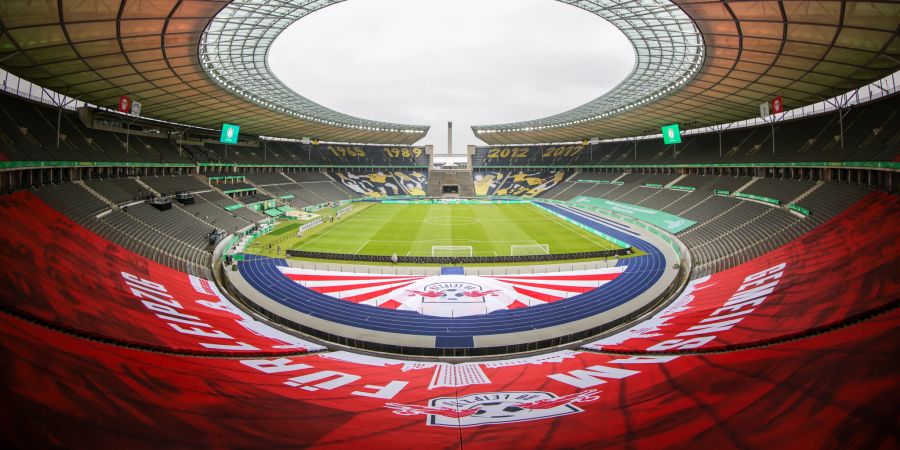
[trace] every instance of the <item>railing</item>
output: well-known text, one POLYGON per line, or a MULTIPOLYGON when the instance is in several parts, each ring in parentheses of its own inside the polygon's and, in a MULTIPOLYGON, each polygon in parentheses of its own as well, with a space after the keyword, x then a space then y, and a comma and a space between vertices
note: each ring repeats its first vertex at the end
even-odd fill
POLYGON ((738 193, 733 195, 738 198, 749 199, 759 201, 775 205, 780 205, 781 201, 780 200, 768 197, 755 195, 751 194, 742 193, 738 193))
MULTIPOLYGON (((852 168, 900 171, 900 162, 886 161, 858 161, 856 162, 782 162, 760 163, 729 163, 655 164, 568 164, 523 166, 519 165, 485 166, 475 166, 474 169, 504 170, 509 169, 567 168, 576 169, 612 169, 681 168, 852 168)), ((577 180, 583 182, 610 183, 603 180, 577 180)))
POLYGON ((289 250, 285 251, 287 256, 311 259, 364 262, 421 264, 445 264, 449 265, 470 264, 515 263, 522 263, 564 261, 584 259, 593 259, 629 255, 634 251, 631 247, 622 249, 585 252, 507 256, 396 256, 396 261, 394 255, 366 255, 289 250))
POLYGON ((331 168, 350 169, 363 169, 370 170, 384 167, 394 169, 426 169, 428 166, 401 166, 379 165, 334 165, 312 164, 297 165, 291 164, 245 164, 212 162, 198 163, 165 163, 143 162, 112 162, 90 161, 0 161, 0 170, 35 168, 62 167, 171 167, 175 168, 194 167, 217 167, 238 169, 239 168, 274 168, 297 169, 304 168, 327 169, 331 168))
MULTIPOLYGON (((365 169, 370 170, 382 167, 388 167, 398 169, 423 169, 427 166, 385 166, 363 165, 333 165, 311 164, 300 165, 280 164, 190 163, 117 162, 79 161, 0 161, 0 170, 57 167, 171 167, 175 168, 194 167, 229 167, 234 169, 247 168, 273 168, 296 169, 308 168, 325 169, 335 168, 346 169, 365 169)), ((862 161, 860 162, 784 162, 762 163, 721 163, 699 164, 660 164, 608 165, 567 165, 545 166, 487 166, 475 167, 481 169, 534 169, 538 167, 594 169, 603 168, 619 169, 628 168, 790 168, 852 168, 900 171, 900 162, 874 161, 862 161)), ((605 180, 577 180, 581 182, 607 183, 618 184, 621 182, 612 182, 605 180)))
POLYGON ((790 203, 787 207, 792 210, 797 212, 805 216, 809 216, 811 214, 810 210, 804 207, 798 205, 794 203, 790 203))

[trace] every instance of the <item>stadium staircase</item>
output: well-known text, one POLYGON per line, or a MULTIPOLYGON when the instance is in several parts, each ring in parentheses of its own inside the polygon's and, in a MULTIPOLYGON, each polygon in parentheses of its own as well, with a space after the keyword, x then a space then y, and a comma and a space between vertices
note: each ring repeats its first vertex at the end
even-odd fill
POLYGON ((628 172, 624 172, 612 180, 610 181, 612 182, 621 181, 622 177, 623 178, 630 174, 628 172))
POLYGON ((740 193, 749 187, 758 180, 761 179, 757 177, 753 177, 753 178, 739 188, 733 191, 732 194, 735 194, 740 193))
MULTIPOLYGON (((708 195, 707 197, 700 201, 679 212, 678 214, 683 216, 687 213, 696 210, 702 210, 705 206, 706 203, 712 199, 717 197, 713 195, 708 195)), ((722 210, 713 208, 712 211, 723 211, 717 215, 715 215, 708 219, 704 220, 699 220, 698 222, 703 222, 707 220, 711 220, 724 214, 733 209, 735 205, 728 208, 730 209, 722 210)))
POLYGON ((83 181, 80 180, 73 183, 81 187, 87 191, 95 197, 102 201, 111 207, 115 207, 115 204, 106 198, 90 187, 83 181))
POLYGON ((661 193, 668 192, 662 189, 656 189, 655 191, 648 196, 634 203, 636 205, 643 205, 645 201, 646 202, 652 199, 661 193))
POLYGON ((193 178, 194 178, 203 184, 207 186, 211 186, 208 176, 199 174, 193 174, 193 178))
POLYGON ((815 185, 801 194, 788 203, 798 203, 824 185, 825 183, 821 181, 816 181, 815 185))
POLYGON ((151 193, 157 196, 160 196, 160 193, 154 189, 149 185, 139 178, 135 178, 135 180, 142 188, 146 189, 151 193))
POLYGON ((557 196, 561 195, 566 191, 577 185, 576 183, 567 181, 560 184, 560 189, 556 190, 550 190, 545 192, 546 195, 542 195, 539 197, 550 198, 554 199, 558 197, 557 196), (552 195, 549 194, 552 193, 552 195))
POLYGON ((678 185, 678 182, 688 176, 683 174, 679 176, 664 186, 668 187, 675 185, 678 185))

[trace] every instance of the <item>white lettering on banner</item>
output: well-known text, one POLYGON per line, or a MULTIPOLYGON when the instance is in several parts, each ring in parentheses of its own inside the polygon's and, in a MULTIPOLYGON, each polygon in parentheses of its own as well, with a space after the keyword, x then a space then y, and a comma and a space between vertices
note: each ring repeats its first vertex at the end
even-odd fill
POLYGON ((625 364, 663 364, 678 358, 677 354, 672 356, 634 356, 624 359, 618 359, 610 361, 608 363, 625 364))
POLYGON ((200 317, 183 312, 181 303, 168 294, 164 285, 148 280, 143 279, 127 272, 120 272, 126 285, 133 295, 149 310, 154 312, 157 317, 163 320, 176 331, 183 334, 215 339, 232 340, 231 344, 200 342, 196 342, 201 346, 211 349, 235 351, 255 351, 260 349, 249 344, 237 341, 231 336, 202 321, 200 317), (189 325, 184 327, 178 324, 189 325))
POLYGON ((169 323, 170 326, 180 333, 212 338, 221 339, 234 339, 227 334, 217 330, 213 330, 208 332, 196 327, 188 328, 184 328, 177 324, 173 323, 169 323))
POLYGON ((164 286, 158 283, 153 282, 148 280, 145 280, 131 274, 125 272, 121 272, 122 276, 129 282, 143 286, 157 291, 166 292, 166 290, 164 286))
MULTIPOLYGON (((712 322, 712 321, 728 319, 745 315, 750 313, 754 310, 747 310, 745 311, 740 311, 735 313, 723 315, 716 317, 709 317, 705 319, 701 320, 701 323, 712 322)), ((723 308, 720 308, 712 313, 711 316, 718 314, 723 308)))
POLYGON ((700 323, 677 335, 677 337, 691 337, 687 339, 671 339, 660 342, 647 348, 648 351, 661 351, 684 350, 698 348, 716 339, 718 333, 729 330, 754 311, 754 307, 761 305, 775 289, 786 267, 785 262, 756 273, 747 276, 742 284, 723 306, 713 311, 707 318, 700 320, 700 323), (705 335, 697 337, 690 336, 705 335))
POLYGON ((586 388, 607 383, 601 378, 621 379, 639 373, 638 371, 607 367, 599 365, 595 365, 582 369, 572 371, 565 374, 552 374, 547 377, 578 388, 586 388))
POLYGON ((239 351, 255 351, 260 349, 248 344, 241 342, 236 342, 234 345, 205 343, 199 343, 204 347, 218 350, 239 351))
POLYGON ((739 318, 728 321, 725 321, 693 326, 686 331, 678 334, 679 337, 691 336, 701 334, 710 334, 729 330, 735 325, 744 319, 739 318))
MULTIPOLYGON (((125 283, 129 285, 131 291, 135 297, 142 298, 148 298, 154 301, 168 305, 174 308, 182 308, 181 304, 175 300, 167 300, 148 292, 139 289, 130 284, 125 283)), ((167 297, 171 299, 171 296, 165 295, 167 297)))
MULTIPOLYGON (((761 299, 753 305, 760 304, 763 299, 773 292, 777 282, 773 282, 766 285, 761 286, 748 290, 740 290, 731 297, 725 304, 727 306, 732 306, 741 305, 754 302, 754 300, 761 299)), ((746 285, 742 285, 743 288, 746 285)))
MULTIPOLYGON (((321 389, 326 390, 331 390, 348 385, 362 379, 362 376, 329 370, 322 370, 306 374, 292 377, 282 383, 288 386, 299 388, 311 392, 321 389), (309 383, 321 380, 325 380, 315 384, 309 383)), ((271 374, 309 370, 317 370, 313 366, 301 363, 296 363, 292 360, 287 358, 281 358, 272 360, 262 360, 256 359, 239 361, 243 364, 266 374, 271 374)), ((383 399, 392 399, 409 384, 405 381, 391 381, 384 386, 374 385, 365 385, 364 389, 374 390, 374 392, 352 391, 351 395, 383 399)))
MULTIPOLYGON (((647 348, 648 351, 660 351, 683 350, 698 348, 716 339, 717 333, 729 330, 751 313, 772 294, 788 264, 782 263, 751 275, 745 278, 742 284, 730 298, 725 302, 724 306, 715 310, 698 324, 677 335, 679 337, 691 337, 687 339, 673 339, 660 342, 647 348), (689 336, 706 335, 695 337, 689 336)), ((551 374, 549 378, 580 388, 584 388, 606 383, 602 378, 623 378, 640 372, 621 369, 613 369, 603 366, 592 366, 584 370, 577 370, 562 374, 551 374)), ((679 356, 660 355, 658 356, 633 356, 629 358, 609 361, 610 364, 660 364, 668 362, 679 356)))
POLYGON ((649 351, 661 351, 698 348, 715 339, 716 335, 707 336, 689 339, 678 339, 663 341, 646 349, 649 351))
POLYGON ((174 308, 170 306, 166 305, 162 305, 148 301, 144 300, 141 302, 149 309, 156 312, 173 316, 177 316, 185 319, 194 320, 201 320, 198 316, 191 315, 180 312, 174 308))
MULTIPOLYGON (((746 277, 742 284, 723 306, 715 310, 696 325, 677 335, 679 339, 666 340, 647 347, 649 351, 685 350, 699 348, 716 339, 716 333, 729 330, 748 316, 773 293, 787 265, 783 263, 746 277)), ((364 378, 358 375, 328 370, 319 370, 308 364, 299 363, 287 358, 268 360, 241 360, 242 364, 266 374, 274 374, 309 370, 309 373, 287 378, 282 384, 310 392, 321 390, 330 390, 352 385, 356 390, 350 391, 351 395, 381 399, 392 399, 408 386, 409 381, 393 380, 384 385, 377 385, 357 383, 364 378)), ((640 373, 641 371, 603 365, 594 365, 562 373, 551 374, 546 377, 579 389, 584 389, 607 383, 612 380, 620 380, 640 373)), ((402 361, 335 352, 332 356, 322 354, 322 358, 340 360, 356 364, 383 366, 403 363, 403 371, 412 370, 402 361)), ((610 360, 606 364, 665 364, 680 357, 679 355, 639 355, 610 360)), ((461 365, 450 365, 454 368, 471 366, 480 370, 482 365, 486 367, 506 367, 496 361, 461 365)), ((484 379, 479 384, 494 384, 490 379, 484 379)), ((688 305, 680 305, 680 310, 686 310, 688 305)), ((578 353, 572 351, 570 357, 575 357, 578 353)), ((433 362, 422 367, 434 367, 433 362)), ((305 357, 309 361, 314 361, 314 357, 305 357)), ((560 358, 556 363, 562 362, 565 358, 560 358)))
POLYGON ((362 378, 358 375, 354 375, 328 370, 322 371, 294 377, 283 383, 292 387, 297 387, 309 391, 315 391, 319 389, 331 390, 354 382, 362 378), (307 383, 314 381, 322 380, 323 379, 330 379, 314 385, 307 385, 307 383))
POLYGON ((192 325, 200 327, 211 327, 211 325, 205 323, 188 320, 179 318, 171 317, 160 314, 156 314, 156 316, 164 320, 172 322, 184 323, 185 324, 192 325))
MULTIPOLYGON (((783 274, 787 263, 782 263, 746 277, 743 283, 731 297, 725 302, 724 306, 715 310, 705 319, 701 320, 699 324, 690 328, 686 331, 678 334, 677 337, 685 337, 698 335, 715 334, 729 330, 739 323, 758 306, 762 304, 774 290, 783 274)), ((673 341, 666 341, 656 345, 669 344, 673 341)))
POLYGON ((353 391, 353 395, 376 398, 387 399, 392 399, 410 382, 402 381, 390 381, 386 386, 366 385, 364 389, 372 389, 377 391, 373 392, 353 391))
POLYGON ((280 358, 273 360, 242 360, 241 363, 247 366, 268 374, 310 369, 312 366, 300 363, 293 363, 293 361, 287 358, 280 358))

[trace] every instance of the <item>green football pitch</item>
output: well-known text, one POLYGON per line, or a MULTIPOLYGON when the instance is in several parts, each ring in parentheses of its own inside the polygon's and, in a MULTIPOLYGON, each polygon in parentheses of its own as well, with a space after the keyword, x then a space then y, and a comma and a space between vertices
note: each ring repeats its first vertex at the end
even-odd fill
MULTIPOLYGON (((621 247, 531 204, 485 204, 463 205, 428 204, 357 204, 358 209, 348 217, 321 225, 301 238, 295 237, 297 224, 287 228, 278 227, 273 231, 284 236, 278 239, 278 248, 320 252, 373 255, 440 256, 495 256, 568 253, 615 249, 621 247)), ((266 245, 265 236, 258 244, 266 245)))

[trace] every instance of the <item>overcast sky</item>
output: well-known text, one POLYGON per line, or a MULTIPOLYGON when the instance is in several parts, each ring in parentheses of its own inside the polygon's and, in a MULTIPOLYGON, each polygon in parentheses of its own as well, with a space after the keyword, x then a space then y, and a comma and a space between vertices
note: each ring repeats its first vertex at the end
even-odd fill
POLYGON ((466 144, 482 144, 471 131, 471 126, 534 119, 576 107, 608 91, 628 75, 634 63, 633 49, 623 34, 609 23, 580 9, 550 0, 351 0, 313 13, 287 29, 274 43, 268 59, 274 73, 297 92, 333 110, 368 119, 432 126, 430 132, 419 144, 433 144, 438 154, 446 153, 446 122, 454 121, 454 154, 464 153, 466 144))

